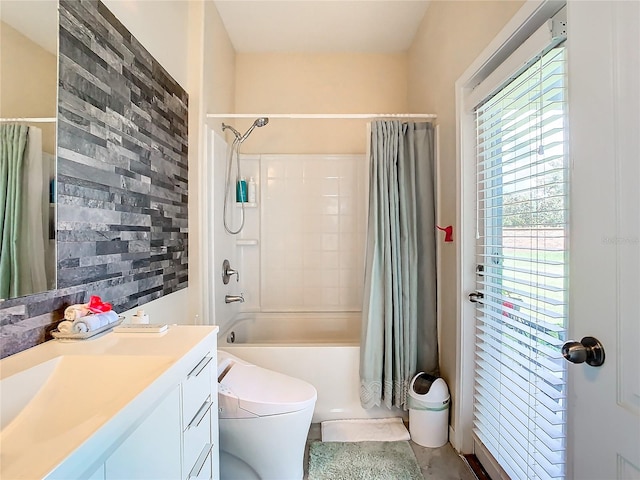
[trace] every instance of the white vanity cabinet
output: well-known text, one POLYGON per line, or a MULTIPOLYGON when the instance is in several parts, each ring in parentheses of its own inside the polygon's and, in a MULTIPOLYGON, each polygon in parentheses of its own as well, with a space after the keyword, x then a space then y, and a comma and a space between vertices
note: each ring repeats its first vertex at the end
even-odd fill
POLYGON ((218 479, 218 473, 217 387, 214 367, 217 363, 215 350, 200 359, 182 382, 169 392, 147 417, 107 459, 104 466, 104 480, 167 480, 218 479))

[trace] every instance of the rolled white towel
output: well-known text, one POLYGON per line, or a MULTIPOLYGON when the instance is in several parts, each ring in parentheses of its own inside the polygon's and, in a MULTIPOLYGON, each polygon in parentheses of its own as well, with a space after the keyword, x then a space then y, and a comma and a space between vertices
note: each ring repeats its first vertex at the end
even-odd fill
POLYGON ((97 314, 94 314, 93 317, 98 317, 100 322, 101 326, 105 326, 115 322, 119 319, 118 315, 115 311, 111 310, 110 311, 97 314))
POLYGON ((73 322, 73 332, 78 333, 85 333, 96 330, 118 320, 118 315, 113 310, 98 314, 93 314, 81 317, 73 322))
POLYGON ((70 321, 64 320, 59 323, 57 327, 58 331, 62 333, 72 333, 73 329, 73 323, 70 321))
POLYGON ((75 304, 67 307, 64 312, 64 316, 65 320, 72 322, 82 317, 86 316, 90 314, 87 304, 75 304))
POLYGON ((81 317, 75 320, 72 328, 74 333, 86 333, 91 331, 96 330, 101 327, 100 323, 100 319, 94 318, 97 315, 86 315, 88 316, 81 317))

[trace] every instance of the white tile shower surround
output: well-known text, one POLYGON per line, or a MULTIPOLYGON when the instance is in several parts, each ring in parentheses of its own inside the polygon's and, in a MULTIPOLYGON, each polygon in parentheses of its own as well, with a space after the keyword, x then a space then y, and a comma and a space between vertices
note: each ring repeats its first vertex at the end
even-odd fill
MULTIPOLYGON (((260 295, 260 255, 261 249, 260 220, 262 205, 261 195, 262 185, 260 173, 260 156, 252 155, 241 155, 242 174, 249 180, 252 176, 257 186, 257 201, 255 207, 245 208, 245 225, 238 237, 243 240, 258 241, 255 245, 242 246, 237 248, 237 267, 240 271, 240 282, 231 288, 235 291, 244 293, 245 301, 239 309, 243 311, 259 311, 261 306, 260 295)), ((239 226, 241 208, 236 205, 235 210, 236 220, 235 224, 239 226)))
MULTIPOLYGON (((410 441, 411 446, 415 454, 423 476, 425 480, 477 480, 477 478, 465 461, 458 455, 449 443, 439 448, 427 448, 410 441)), ((309 443, 313 441, 319 441, 321 438, 321 431, 320 424, 316 423, 311 425, 308 437, 305 451, 304 470, 304 480, 308 480, 308 459, 309 443)))
POLYGON ((263 310, 348 311, 361 309, 366 220, 367 178, 365 155, 262 155, 260 159, 260 176, 262 183, 260 191, 261 209, 261 306, 263 310))

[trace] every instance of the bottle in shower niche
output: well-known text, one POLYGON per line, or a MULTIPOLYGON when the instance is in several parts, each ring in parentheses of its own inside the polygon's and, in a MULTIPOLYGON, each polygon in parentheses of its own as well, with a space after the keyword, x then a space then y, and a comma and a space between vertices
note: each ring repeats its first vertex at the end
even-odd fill
POLYGON ((236 202, 240 203, 244 203, 247 202, 247 183, 246 178, 242 177, 237 181, 236 196, 236 202))
POLYGON ((248 197, 248 202, 251 203, 256 203, 257 201, 257 186, 255 181, 253 177, 250 177, 249 181, 247 185, 248 197))

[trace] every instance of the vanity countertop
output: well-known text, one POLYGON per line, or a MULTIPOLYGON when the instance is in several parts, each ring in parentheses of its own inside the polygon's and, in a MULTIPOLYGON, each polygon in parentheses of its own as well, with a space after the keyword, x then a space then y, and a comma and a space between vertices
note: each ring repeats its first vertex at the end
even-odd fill
POLYGON ((168 391, 182 381, 199 360, 203 358, 215 344, 218 326, 170 326, 164 333, 108 333, 98 338, 74 342, 49 341, 0 361, 0 478, 12 479, 56 478, 61 465, 103 461, 136 427, 168 391))

